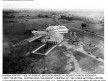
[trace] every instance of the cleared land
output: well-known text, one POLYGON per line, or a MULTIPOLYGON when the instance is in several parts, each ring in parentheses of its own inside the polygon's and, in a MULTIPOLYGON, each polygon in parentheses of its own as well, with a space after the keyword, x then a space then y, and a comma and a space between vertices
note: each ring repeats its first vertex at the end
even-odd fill
MULTIPOLYGON (((11 13, 9 12, 4 12, 3 15, 4 15, 3 22, 3 73, 6 74, 20 74, 25 73, 38 74, 63 74, 83 73, 91 73, 100 74, 104 73, 104 63, 98 61, 92 58, 87 55, 83 54, 83 52, 81 51, 75 50, 75 46, 77 49, 78 45, 74 44, 72 44, 72 41, 66 41, 64 42, 54 50, 46 56, 30 54, 27 56, 26 56, 28 52, 41 45, 41 43, 39 40, 31 43, 28 43, 22 46, 14 48, 12 46, 17 43, 31 36, 28 34, 23 34, 28 30, 32 30, 34 29, 43 30, 50 25, 60 25, 58 24, 65 25, 68 29, 69 27, 69 32, 76 32, 79 40, 83 42, 84 43, 83 47, 83 51, 85 51, 99 58, 104 59, 104 27, 102 22, 100 23, 101 22, 96 23, 86 22, 87 26, 87 30, 89 30, 89 32, 85 32, 85 30, 82 30, 81 27, 81 23, 85 23, 85 20, 82 19, 78 20, 79 19, 76 20, 75 18, 71 20, 61 19, 58 16, 58 12, 55 12, 56 16, 55 14, 55 19, 52 15, 55 13, 49 12, 39 12, 19 11, 15 11, 11 13), (93 32, 95 33, 90 33, 93 32), (47 13, 47 17, 46 15, 47 13)), ((68 33, 69 34, 65 34, 65 40, 70 39, 70 34, 68 33)))

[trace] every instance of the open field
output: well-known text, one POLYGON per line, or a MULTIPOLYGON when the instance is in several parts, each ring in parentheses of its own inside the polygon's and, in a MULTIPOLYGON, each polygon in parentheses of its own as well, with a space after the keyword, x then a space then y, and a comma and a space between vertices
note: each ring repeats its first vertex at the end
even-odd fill
MULTIPOLYGON (((85 12, 69 12, 74 15, 77 14, 76 16, 72 16, 71 19, 72 20, 65 19, 61 19, 59 15, 63 14, 67 14, 67 12, 63 12, 39 11, 31 11, 27 10, 29 11, 4 11, 3 14, 3 73, 6 74, 53 74, 65 74, 82 73, 86 73, 103 74, 104 72, 104 63, 103 63, 92 58, 84 54, 84 52, 89 53, 95 56, 104 60, 104 20, 94 20, 97 22, 86 21, 86 19, 79 16, 84 16, 84 15, 88 17, 86 12, 86 15, 85 12), (72 41, 66 41, 66 43, 63 42, 63 43, 46 56, 30 54, 27 56, 25 56, 28 52, 41 45, 41 42, 39 41, 35 41, 19 47, 13 48, 12 46, 17 43, 31 36, 31 35, 24 33, 28 30, 34 30, 36 29, 40 31, 40 30, 44 30, 49 26, 54 26, 59 25, 64 25, 69 29, 69 33, 65 34, 64 39, 66 39, 70 40, 70 32, 76 32, 78 39, 79 40, 83 42, 83 51, 78 51, 77 49, 73 49, 74 47, 78 47, 78 45, 72 43, 72 41), (83 23, 87 24, 87 27, 84 29, 83 30, 81 24, 83 23)), ((93 14, 95 13, 91 13, 88 15, 93 14)))

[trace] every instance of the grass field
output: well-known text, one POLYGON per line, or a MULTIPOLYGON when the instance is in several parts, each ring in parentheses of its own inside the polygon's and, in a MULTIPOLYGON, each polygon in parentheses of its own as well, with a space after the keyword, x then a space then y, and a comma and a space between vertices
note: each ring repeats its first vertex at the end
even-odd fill
MULTIPOLYGON (((36 48, 41 44, 38 42, 34 42, 21 47, 15 48, 13 50, 12 45, 13 45, 29 37, 29 36, 24 34, 27 30, 31 30, 35 29, 40 30, 45 30, 48 26, 53 25, 59 25, 59 21, 60 23, 60 25, 65 25, 69 30, 69 32, 76 32, 79 40, 80 39, 83 43, 84 41, 85 46, 84 46, 86 51, 88 52, 92 52, 95 56, 98 56, 104 59, 103 47, 101 50, 101 46, 104 46, 104 28, 103 23, 92 23, 86 22, 87 26, 87 29, 90 31, 95 33, 96 34, 92 34, 88 32, 84 32, 81 28, 81 24, 84 23, 85 23, 85 21, 81 20, 73 20, 69 21, 64 19, 58 19, 56 18, 54 19, 51 12, 42 12, 20 11, 16 11, 18 12, 7 13, 7 12, 2 14, 4 15, 3 22, 3 73, 6 74, 23 74, 21 73, 27 74, 31 73, 32 74, 61 74, 70 73, 70 70, 65 67, 69 67, 73 68, 71 70, 72 72, 75 68, 75 64, 74 62, 70 63, 72 64, 72 66, 68 66, 69 60, 67 59, 71 58, 71 57, 67 57, 65 54, 65 52, 69 51, 64 47, 58 47, 49 54, 46 56, 34 55, 32 54, 26 57, 23 57, 25 54, 34 48, 36 48), (44 14, 50 16, 47 18, 38 18, 37 15, 39 14, 44 14), (93 44, 93 46, 95 41, 95 45, 98 46, 98 47, 94 49, 91 47, 87 46, 87 44, 93 44), (101 35, 99 36, 96 35, 101 35)), ((89 71, 89 73, 103 73, 103 69, 100 70, 100 67, 98 64, 96 60, 95 62, 93 59, 87 57, 81 53, 79 52, 74 52, 70 49, 75 55, 73 56, 72 57, 76 57, 75 59, 79 62, 79 64, 82 69, 82 70, 89 71), (93 62, 97 63, 96 66, 93 62), (99 67, 97 70, 96 69, 96 67, 99 67), (98 72, 93 71, 95 70, 98 72), (88 62, 85 62, 86 61, 88 62)), ((70 34, 68 33, 64 35, 65 39, 70 39, 70 34)), ((58 14, 56 11, 55 13, 57 16, 58 18, 58 14)), ((103 67, 103 64, 99 64, 102 65, 103 67)), ((77 14, 78 16, 78 13, 77 14)))

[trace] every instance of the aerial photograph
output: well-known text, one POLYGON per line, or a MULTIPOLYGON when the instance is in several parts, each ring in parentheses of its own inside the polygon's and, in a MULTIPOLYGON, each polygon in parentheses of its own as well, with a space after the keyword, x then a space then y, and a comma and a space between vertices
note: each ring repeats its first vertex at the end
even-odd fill
POLYGON ((3 56, 2 54, 3 60, 3 74, 104 74, 104 10, 85 10, 81 9, 71 10, 53 10, 31 9, 32 10, 27 9, 23 10, 19 9, 20 10, 14 9, 4 9, 2 10, 3 16, 3 28, 2 26, 3 34, 3 56))

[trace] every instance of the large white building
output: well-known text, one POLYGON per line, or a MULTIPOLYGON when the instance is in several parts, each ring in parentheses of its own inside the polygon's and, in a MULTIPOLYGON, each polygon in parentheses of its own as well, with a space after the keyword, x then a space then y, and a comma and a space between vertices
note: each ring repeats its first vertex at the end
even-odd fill
POLYGON ((59 43, 62 41, 63 41, 64 35, 64 33, 68 33, 68 31, 69 29, 64 26, 59 25, 57 26, 50 26, 46 28, 46 31, 33 31, 31 32, 35 35, 39 34, 37 35, 46 35, 45 38, 42 39, 42 42, 46 42, 59 43))
POLYGON ((63 41, 64 35, 64 33, 68 33, 68 29, 64 26, 58 25, 60 26, 50 26, 46 28, 46 30, 48 33, 49 40, 48 38, 47 40, 48 42, 52 42, 59 43, 62 41, 63 41))

